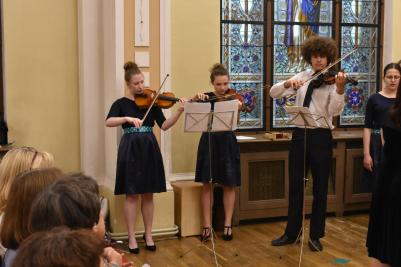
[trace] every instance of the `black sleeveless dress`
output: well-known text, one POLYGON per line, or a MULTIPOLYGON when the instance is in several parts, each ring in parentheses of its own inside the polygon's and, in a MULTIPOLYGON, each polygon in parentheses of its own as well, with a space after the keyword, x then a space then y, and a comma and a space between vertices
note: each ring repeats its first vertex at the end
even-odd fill
POLYGON ((391 123, 385 123, 383 126, 383 132, 385 143, 383 149, 383 159, 376 189, 373 194, 367 239, 368 255, 377 259, 384 263, 388 264, 393 267, 401 267, 401 159, 400 155, 401 147, 401 128, 391 123))
MULTIPOLYGON (((223 132, 214 132, 210 133, 204 132, 201 136, 198 147, 195 182, 208 183, 211 178, 213 182, 223 185, 232 186, 241 186, 240 163, 240 155, 239 146, 235 135, 233 131, 225 131, 223 132), (209 138, 210 140, 210 147, 209 144, 209 138)), ((215 95, 212 93, 207 93, 210 97, 215 95)), ((212 100, 212 110, 214 106, 214 102, 212 100)))
POLYGON ((369 179, 371 187, 372 189, 376 183, 378 178, 382 155, 382 146, 380 132, 385 119, 389 108, 393 106, 395 102, 395 98, 388 98, 384 96, 379 93, 375 93, 370 96, 366 105, 365 122, 364 128, 368 128, 372 131, 371 135, 370 146, 370 154, 372 158, 374 166, 373 168, 373 172, 364 169, 364 177, 369 179))
MULTIPOLYGON (((118 150, 115 188, 114 195, 124 194, 128 195, 150 193, 165 192, 166 188, 165 175, 163 162, 159 146, 152 130, 155 120, 160 128, 166 118, 159 107, 153 107, 145 121, 140 129, 132 127, 134 126, 126 123, 122 125, 124 133, 121 139, 118 150)), ((126 116, 139 118, 143 118, 146 111, 138 108, 135 102, 125 97, 117 100, 113 103, 106 118, 115 117, 124 117, 126 116)))

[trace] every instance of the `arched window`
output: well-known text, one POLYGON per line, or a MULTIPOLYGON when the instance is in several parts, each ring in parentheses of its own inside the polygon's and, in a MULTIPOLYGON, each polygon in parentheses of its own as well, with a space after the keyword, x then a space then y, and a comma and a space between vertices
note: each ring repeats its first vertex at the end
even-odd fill
POLYGON ((239 128, 244 130, 275 129, 289 127, 285 123, 287 115, 283 108, 284 105, 293 105, 295 98, 285 98, 271 101, 265 89, 271 85, 289 78, 308 67, 300 55, 300 48, 304 40, 313 34, 330 37, 336 40, 339 48, 339 55, 345 54, 358 45, 357 51, 340 63, 339 67, 354 77, 360 82, 357 86, 347 85, 345 93, 347 104, 337 123, 337 127, 351 127, 363 125, 366 102, 369 95, 377 91, 381 85, 380 81, 382 36, 382 20, 383 2, 375 0, 345 0, 341 1, 329 0, 221 0, 221 61, 228 66, 232 82, 231 86, 244 95, 249 112, 241 113, 239 128))

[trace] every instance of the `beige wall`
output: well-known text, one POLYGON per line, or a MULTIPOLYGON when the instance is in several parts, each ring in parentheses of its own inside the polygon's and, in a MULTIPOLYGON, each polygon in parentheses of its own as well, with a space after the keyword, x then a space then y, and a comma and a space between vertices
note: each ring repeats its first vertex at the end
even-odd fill
POLYGON ((9 132, 9 140, 13 140, 17 146, 33 146, 51 152, 55 156, 57 164, 65 171, 71 171, 80 169, 79 138, 78 78, 77 13, 76 0, 40 0, 36 1, 20 0, 3 0, 4 26, 4 38, 6 109, 9 132))
MULTIPOLYGON (((173 0, 172 3, 172 12, 171 16, 172 20, 172 91, 179 97, 191 97, 197 92, 203 92, 212 90, 209 80, 209 68, 215 63, 220 61, 220 25, 219 16, 220 1, 173 0)), ((182 117, 172 130, 172 173, 194 172, 196 156, 199 134, 183 133, 183 119, 182 117)))
POLYGON ((396 61, 401 60, 401 45, 400 47, 401 42, 401 38, 399 26, 400 24, 399 19, 399 15, 401 11, 401 1, 397 0, 393 0, 393 7, 392 11, 393 15, 392 20, 392 57, 393 61, 396 61))

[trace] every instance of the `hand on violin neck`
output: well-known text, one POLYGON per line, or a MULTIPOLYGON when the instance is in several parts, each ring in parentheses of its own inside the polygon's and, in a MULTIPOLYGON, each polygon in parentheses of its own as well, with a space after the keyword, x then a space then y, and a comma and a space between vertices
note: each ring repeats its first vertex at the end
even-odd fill
POLYGON ((347 83, 347 78, 346 74, 342 72, 338 72, 336 76, 335 75, 336 89, 337 93, 341 95, 344 94, 345 87, 346 81, 347 83))
POLYGON ((288 89, 292 89, 296 90, 300 88, 303 84, 303 81, 301 80, 294 80, 296 79, 292 80, 291 79, 287 80, 284 84, 284 88, 288 89))
POLYGON ((184 105, 187 101, 188 103, 188 99, 184 98, 179 98, 179 101, 180 105, 178 109, 176 110, 179 112, 183 112, 184 110, 184 105))
POLYGON ((141 119, 137 118, 129 117, 125 117, 126 122, 130 124, 134 125, 134 127, 139 128, 142 126, 143 122, 141 119))

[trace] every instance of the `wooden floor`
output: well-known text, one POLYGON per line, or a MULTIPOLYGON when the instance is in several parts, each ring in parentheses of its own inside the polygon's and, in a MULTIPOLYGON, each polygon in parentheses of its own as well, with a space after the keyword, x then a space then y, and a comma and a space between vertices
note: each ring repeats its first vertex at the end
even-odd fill
MULTIPOLYGON (((290 245, 282 247, 274 247, 269 244, 271 240, 281 235, 285 226, 285 221, 246 224, 233 228, 234 238, 230 243, 221 239, 221 232, 217 232, 216 249, 218 256, 219 266, 299 266, 299 257, 301 245, 290 245)), ((307 238, 305 238, 302 266, 312 267, 331 266, 369 266, 370 261, 367 255, 365 244, 368 221, 368 214, 340 217, 328 217, 326 221, 326 236, 321 241, 324 247, 324 252, 311 252, 307 244, 307 238)), ((164 266, 216 266, 213 254, 201 244, 198 237, 157 239, 157 252, 149 252, 143 249, 143 243, 139 243, 141 250, 139 255, 127 255, 128 259, 134 262, 138 267, 146 263, 153 267, 164 266)), ((308 233, 309 220, 307 220, 306 227, 308 233)), ((211 242, 207 242, 208 247, 211 247, 211 242)))

